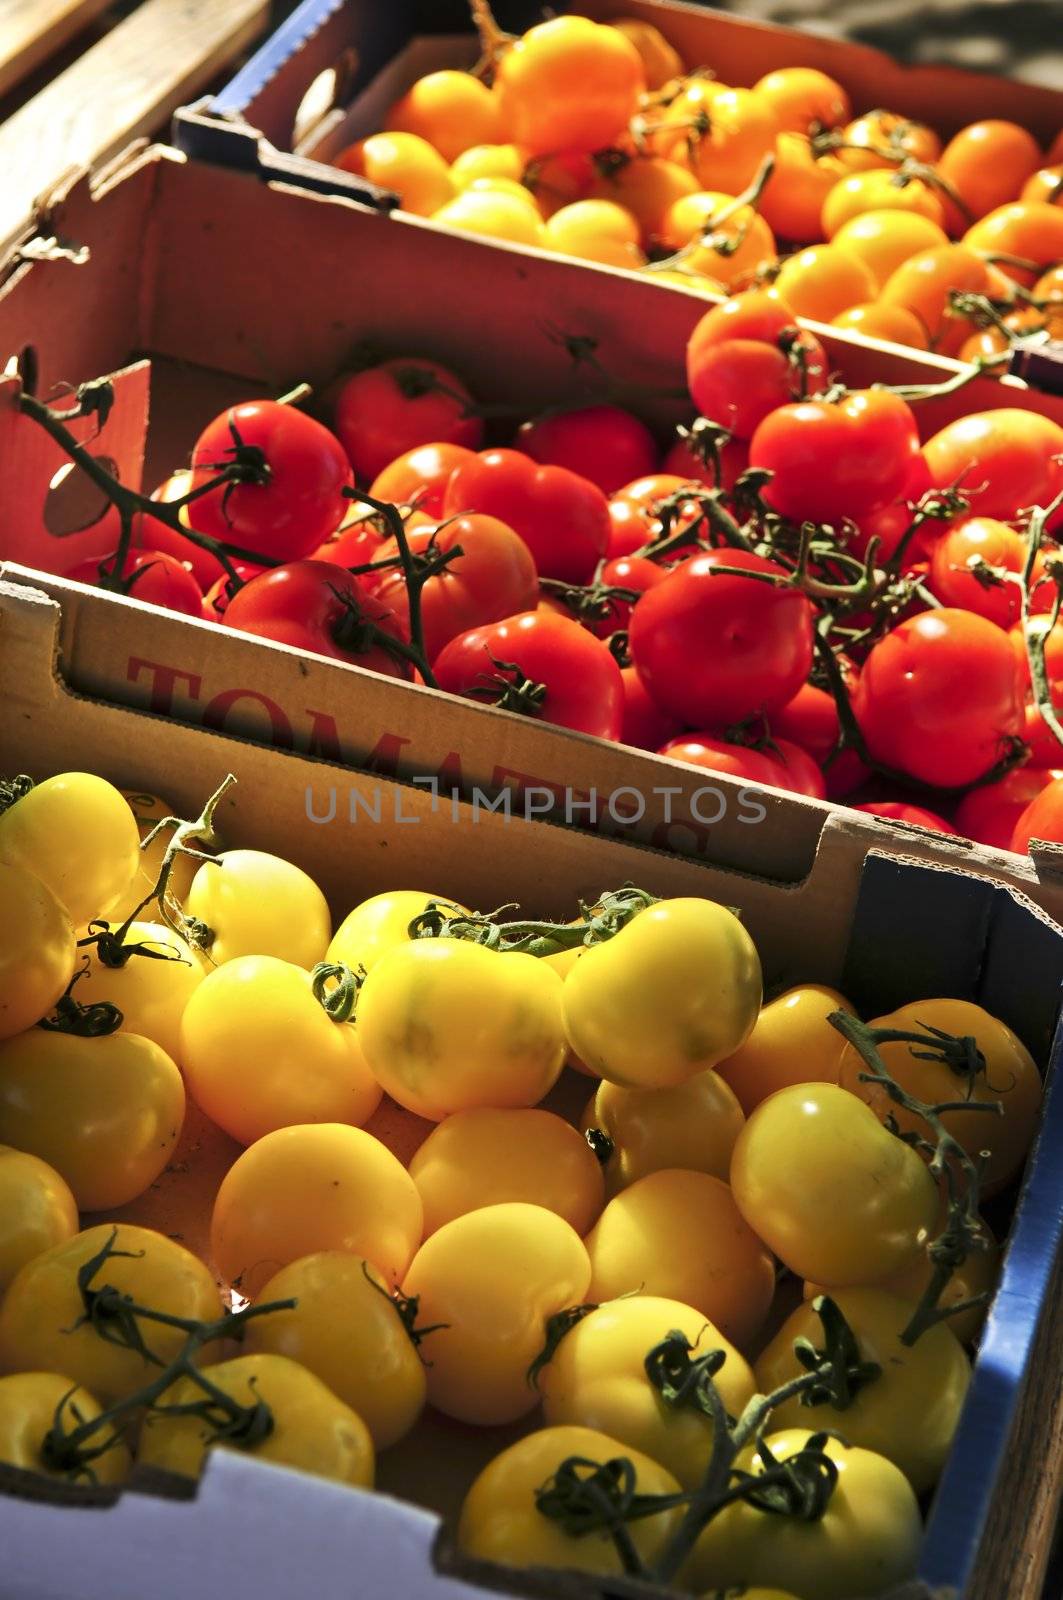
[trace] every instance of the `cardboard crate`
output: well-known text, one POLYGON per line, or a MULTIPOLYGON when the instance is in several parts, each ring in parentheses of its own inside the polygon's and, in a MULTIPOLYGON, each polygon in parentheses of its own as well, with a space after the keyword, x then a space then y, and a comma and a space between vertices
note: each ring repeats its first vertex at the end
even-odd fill
MULTIPOLYGON (((768 984, 810 979, 837 984, 866 1015, 938 993, 976 1000, 1016 1028, 1043 1066, 1063 1057, 1063 1034, 1056 1031, 1063 966, 1063 932, 1019 894, 968 874, 882 854, 835 816, 824 827, 807 881, 791 887, 552 825, 434 804, 422 790, 177 722, 69 688, 53 671, 62 622, 58 603, 42 590, 0 582, 0 675, 5 686, 5 714, 0 723, 0 770, 35 774, 80 766, 136 788, 161 792, 189 816, 227 771, 239 780, 220 808, 218 825, 227 843, 281 851, 324 884, 337 918, 355 901, 398 883, 423 882, 468 904, 487 906, 512 897, 534 914, 566 916, 575 900, 630 879, 659 894, 705 895, 738 907, 760 950, 768 984), (327 790, 359 795, 358 823, 313 824, 308 813, 327 790)), ((234 1455, 215 1455, 194 1497, 148 1475, 120 1493, 52 1487, 0 1468, 0 1600, 145 1600, 174 1600, 193 1591, 209 1600, 234 1592, 281 1600, 301 1591, 325 1600, 483 1600, 482 1580, 493 1592, 607 1600, 648 1591, 625 1584, 471 1568, 457 1557, 437 1517, 454 1515, 466 1484, 500 1440, 439 1420, 381 1459, 381 1494, 372 1496, 234 1455)), ((1005 1261, 953 1452, 931 1509, 916 1582, 892 1600, 1036 1600, 1063 1476, 1062 1279, 1063 1079, 1051 1069, 1040 1134, 1016 1207, 1005 1261)), ((212 1195, 239 1148, 193 1113, 168 1173, 116 1218, 179 1233, 194 1248, 205 1248, 212 1195)), ((386 1103, 369 1126, 407 1158, 429 1126, 386 1103)), ((587 1085, 568 1073, 553 1103, 579 1107, 587 1085)))
MULTIPOLYGON (((607 368, 647 391, 646 418, 662 432, 688 414, 681 403, 649 398, 682 383, 684 343, 704 309, 700 298, 604 269, 590 298, 583 275, 563 261, 506 247, 490 248, 419 222, 402 229, 355 203, 208 167, 157 149, 135 155, 92 190, 84 180, 69 189, 57 225, 89 258, 13 262, 0 295, 0 363, 31 346, 41 394, 120 368, 135 353, 151 356, 118 376, 114 409, 100 433, 94 418, 75 425, 130 483, 156 482, 184 459, 203 423, 226 404, 298 382, 327 383, 350 349, 368 335, 398 352, 420 351, 456 366, 484 399, 518 399, 532 411, 546 402, 586 396, 562 348, 544 330, 552 326, 595 337, 607 368), (150 375, 151 429, 143 435, 150 375)), ((62 603, 61 671, 71 688, 308 754, 495 801, 508 790, 514 807, 795 884, 808 874, 831 806, 703 771, 316 657, 55 578, 40 579, 62 603)), ((41 429, 17 412, 18 381, 0 377, 0 552, 7 575, 38 582, 27 569, 61 567, 114 548, 114 517, 60 542, 45 532, 46 500, 64 458, 41 429)), ((848 813, 861 835, 1011 881, 1063 918, 1057 851, 1030 860, 848 813)), ((931 356, 880 350, 825 329, 830 360, 852 383, 938 381, 943 365, 931 356)), ((967 410, 1000 404, 1001 386, 982 380, 920 408, 928 430, 967 410)), ((1008 401, 1063 419, 1063 402, 1015 386, 1008 401)))

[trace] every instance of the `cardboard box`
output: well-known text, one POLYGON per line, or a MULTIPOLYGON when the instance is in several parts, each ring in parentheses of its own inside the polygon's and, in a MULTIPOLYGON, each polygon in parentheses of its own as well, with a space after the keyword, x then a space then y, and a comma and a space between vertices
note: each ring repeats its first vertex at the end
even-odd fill
MULTIPOLYGON (((1063 1035, 1055 1033, 1063 968, 1063 933, 1018 893, 960 872, 879 853, 837 815, 827 820, 806 882, 791 887, 552 825, 442 805, 415 788, 167 719, 71 689, 53 670, 61 631, 60 606, 41 589, 0 582, 0 674, 6 690, 0 729, 0 770, 36 774, 83 766, 122 783, 162 793, 189 816, 227 771, 239 779, 217 819, 226 842, 281 851, 323 882, 337 917, 370 893, 414 881, 482 907, 513 897, 535 914, 567 916, 575 899, 631 879, 660 894, 705 895, 739 907, 762 955, 767 983, 812 979, 839 985, 866 1015, 939 992, 977 1000, 1017 1029, 1043 1065, 1063 1056, 1063 1035), (359 797, 354 823, 314 824, 309 803, 329 790, 359 797)), ((438 1420, 381 1460, 381 1494, 373 1497, 237 1456, 216 1455, 194 1497, 165 1498, 174 1485, 147 1476, 122 1492, 52 1490, 0 1468, 0 1600, 174 1600, 191 1592, 213 1600, 233 1592, 280 1600, 302 1591, 323 1600, 474 1600, 486 1591, 614 1600, 645 1588, 471 1569, 456 1557, 436 1518, 453 1512, 477 1467, 500 1446, 497 1439, 438 1420)), ((1063 1076, 1050 1076, 1040 1135, 1012 1222, 1009 1248, 955 1446, 929 1517, 918 1582, 892 1600, 1034 1600, 1063 1475, 1063 1398, 1060 1391, 1063 1076)), ((192 1115, 171 1170, 118 1217, 179 1234, 204 1249, 212 1194, 238 1147, 192 1115)), ((370 1126, 403 1157, 415 1148, 427 1126, 387 1103, 370 1126)), ((558 1103, 581 1105, 586 1083, 561 1081, 558 1103)))
MULTIPOLYGON (((144 439, 148 368, 137 364, 117 377, 115 407, 92 447, 116 461, 123 481, 155 483, 183 460, 203 423, 225 405, 260 393, 281 393, 303 377, 320 387, 367 335, 393 351, 420 351, 456 366, 485 400, 522 399, 530 410, 560 398, 577 403, 587 392, 549 328, 592 335, 609 370, 646 391, 646 418, 663 433, 689 413, 680 402, 651 398, 682 383, 684 343, 704 309, 699 297, 603 269, 590 297, 585 277, 562 260, 479 243, 413 221, 404 229, 352 202, 193 163, 158 147, 138 154, 92 189, 83 181, 69 190, 56 221, 64 236, 85 246, 89 260, 14 260, 0 295, 0 362, 32 345, 41 394, 123 367, 133 354, 150 356, 151 428, 144 439)), ((40 429, 17 412, 18 380, 0 377, 0 553, 7 576, 42 582, 62 603, 61 670, 71 688, 305 754, 362 767, 495 804, 510 790, 513 807, 795 884, 807 876, 830 806, 754 786, 322 659, 51 577, 37 580, 27 568, 54 569, 113 548, 113 520, 60 541, 47 533, 45 501, 65 458, 40 429)), ((849 813, 861 836, 1008 880, 1063 917, 1063 889, 1052 852, 1032 861, 849 813)), ((831 362, 853 383, 939 381, 943 366, 936 358, 871 347, 825 329, 831 362)), ((960 392, 920 404, 929 432, 954 416, 1001 403, 1001 385, 981 379, 960 392)), ((1007 401, 1063 419, 1063 402, 1014 385, 1007 401)))

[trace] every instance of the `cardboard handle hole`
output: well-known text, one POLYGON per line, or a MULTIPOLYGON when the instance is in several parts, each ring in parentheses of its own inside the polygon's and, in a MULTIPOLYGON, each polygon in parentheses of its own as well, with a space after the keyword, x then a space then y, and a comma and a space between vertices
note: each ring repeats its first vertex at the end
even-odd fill
MULTIPOLYGON (((82 532, 100 522, 110 508, 110 500, 97 485, 93 483, 79 466, 69 460, 59 467, 52 478, 44 500, 43 521, 46 529, 52 536, 63 537, 82 532)), ((111 476, 118 476, 117 462, 105 455, 94 457, 111 476)))
POLYGON ((353 47, 348 47, 332 66, 325 69, 314 78, 299 104, 293 123, 291 148, 297 149, 300 144, 333 109, 344 101, 359 66, 359 55, 353 47))

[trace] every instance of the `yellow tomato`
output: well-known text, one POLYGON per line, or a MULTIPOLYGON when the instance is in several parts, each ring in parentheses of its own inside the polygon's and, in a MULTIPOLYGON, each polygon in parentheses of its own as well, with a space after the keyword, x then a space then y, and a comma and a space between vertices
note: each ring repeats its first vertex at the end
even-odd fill
POLYGON ((949 296, 952 289, 984 293, 988 286, 986 263, 973 251, 962 244, 951 244, 921 251, 905 260, 890 276, 882 287, 879 296, 881 304, 904 307, 919 318, 932 345, 941 344, 955 323, 956 338, 961 343, 973 327, 965 319, 953 318, 949 306, 949 296))
MULTIPOLYGON (((918 1494, 931 1488, 940 1474, 952 1442, 969 1383, 970 1362, 957 1338, 945 1322, 930 1326, 909 1347, 899 1339, 912 1314, 911 1302, 877 1288, 854 1288, 829 1292, 856 1337, 862 1359, 880 1365, 881 1373, 857 1391, 844 1411, 827 1404, 805 1406, 796 1398, 784 1402, 772 1412, 777 1426, 837 1430, 849 1443, 882 1454, 902 1470, 918 1494)), ((810 1302, 796 1307, 754 1365, 759 1392, 768 1393, 804 1371, 794 1352, 794 1340, 808 1338, 818 1349, 823 1343, 822 1325, 810 1302)))
MULTIPOLYGON (((56 1479, 77 1478, 105 1485, 119 1483, 127 1477, 132 1463, 126 1445, 117 1441, 80 1472, 65 1468, 45 1446, 46 1437, 53 1428, 67 1436, 83 1424, 100 1416, 101 1408, 94 1396, 58 1373, 32 1370, 0 1378, 0 1463, 56 1479)), ((88 1445, 102 1444, 109 1430, 102 1430, 88 1445)))
POLYGON ((867 170, 878 167, 895 168, 905 156, 927 164, 935 162, 941 153, 941 140, 926 124, 913 122, 896 113, 876 109, 851 121, 843 131, 843 144, 838 153, 841 160, 852 171, 867 170))
POLYGON ((511 139, 533 155, 559 151, 595 151, 612 145, 635 113, 646 82, 641 57, 633 42, 619 31, 578 16, 562 16, 532 27, 502 55, 496 70, 495 87, 501 103, 503 125, 511 139))
POLYGON ((835 128, 848 121, 851 114, 851 106, 847 92, 837 81, 817 69, 793 66, 773 70, 758 80, 754 87, 755 91, 770 107, 778 129, 808 134, 811 128, 824 129, 835 128))
POLYGON ((812 245, 785 260, 774 284, 775 292, 796 315, 828 323, 837 315, 851 306, 874 298, 877 291, 876 281, 868 267, 856 256, 833 244, 812 245))
POLYGON ((271 854, 254 850, 231 850, 200 866, 185 901, 185 913, 206 925, 212 935, 205 947, 216 966, 245 955, 270 956, 308 968, 323 959, 331 938, 330 913, 323 893, 308 875, 292 863, 271 854))
POLYGON ((747 1346, 762 1324, 774 1295, 775 1273, 769 1252, 743 1219, 726 1184, 706 1173, 668 1169, 643 1177, 610 1200, 585 1242, 592 1268, 589 1299, 600 1302, 635 1293, 674 1299, 696 1308, 740 1348, 747 1346))
MULTIPOLYGON (((982 1150, 990 1152, 981 1187, 982 1195, 997 1193, 1020 1171, 1035 1133, 1042 1095, 1041 1079, 1031 1055, 1010 1028, 974 1003, 946 998, 915 1002, 874 1020, 870 1025, 919 1033, 934 1027, 957 1037, 973 1036, 985 1064, 973 1079, 967 1079, 944 1062, 921 1059, 922 1050, 933 1045, 890 1043, 879 1048, 889 1074, 912 1096, 928 1104, 969 1100, 972 1105, 999 1104, 1003 1114, 960 1110, 943 1113, 942 1120, 947 1129, 973 1158, 982 1150)), ((892 1114, 902 1130, 928 1135, 926 1120, 893 1103, 882 1089, 859 1079, 866 1066, 856 1050, 848 1045, 841 1060, 841 1083, 866 1102, 882 1120, 892 1114)))
POLYGON ((69 1187, 57 1171, 34 1155, 0 1144, 0 1297, 20 1269, 30 1260, 73 1236, 78 1231, 78 1209, 69 1187))
POLYGON ((610 199, 590 198, 576 201, 555 211, 545 224, 545 239, 548 247, 561 253, 614 266, 634 268, 644 265, 646 259, 638 244, 640 233, 639 223, 630 210, 610 199))
POLYGON ((624 34, 635 47, 642 61, 647 88, 652 91, 662 87, 671 80, 682 75, 685 69, 681 56, 656 26, 641 19, 623 18, 610 19, 608 25, 624 34))
POLYGON ((469 232, 521 245, 545 248, 547 243, 543 222, 535 210, 515 195, 493 190, 486 192, 466 188, 453 199, 433 213, 433 220, 463 232, 469 232))
POLYGON ((732 1150, 745 1119, 732 1089, 710 1068, 672 1089, 629 1089, 603 1081, 594 1097, 588 1125, 601 1129, 614 1144, 606 1166, 607 1190, 611 1195, 650 1173, 671 1167, 704 1172, 727 1181, 732 1150))
POLYGON ((334 1021, 314 994, 311 975, 302 967, 266 956, 248 956, 231 960, 208 975, 187 1006, 182 1022, 180 1056, 190 1091, 207 1116, 245 1146, 282 1127, 318 1122, 363 1125, 379 1105, 382 1090, 364 1061, 356 1028, 348 1021, 334 1021))
MULTIPOLYGON (((800 1600, 850 1600, 854 1594, 882 1594, 914 1573, 922 1536, 919 1507, 910 1485, 896 1466, 875 1453, 831 1438, 823 1448, 840 1473, 823 1515, 817 1521, 777 1514, 740 1500, 723 1509, 700 1535, 684 1574, 684 1584, 698 1590, 745 1584, 786 1584, 800 1600)), ((810 1428, 796 1427, 767 1435, 766 1445, 776 1460, 784 1461, 801 1450, 812 1436, 810 1428)), ((750 1451, 740 1465, 758 1477, 765 1469, 763 1459, 750 1451)))
POLYGON ((368 1133, 341 1123, 287 1127, 266 1135, 242 1153, 224 1178, 215 1201, 211 1228, 212 1256, 223 1278, 250 1298, 259 1298, 262 1287, 279 1268, 306 1255, 325 1250, 342 1250, 369 1260, 392 1285, 402 1278, 422 1236, 422 1206, 416 1186, 400 1163, 381 1142, 368 1133))
POLYGON ((139 837, 133 816, 120 791, 100 777, 72 771, 46 779, 30 789, 0 813, 0 863, 21 867, 44 882, 67 912, 75 928, 95 917, 105 915, 131 885, 139 866, 139 837))
POLYGON ((345 964, 356 972, 360 967, 369 972, 379 959, 395 945, 408 942, 410 923, 433 904, 459 912, 464 910, 442 896, 409 889, 379 894, 359 904, 346 917, 333 935, 325 957, 326 961, 345 964))
MULTIPOLYGON (((127 951, 138 945, 147 946, 144 952, 133 951, 121 965, 108 965, 96 947, 89 952, 87 971, 78 980, 75 997, 83 1006, 107 1001, 117 1006, 122 1014, 122 1030, 149 1038, 178 1064, 182 1065, 181 1022, 187 1004, 206 975, 203 962, 182 937, 167 926, 156 922, 133 922, 122 942, 127 951)), ((121 925, 112 919, 107 925, 115 933, 121 925)))
POLYGON ((478 1106, 501 1108, 529 1107, 541 1100, 560 1074, 566 1049, 561 1017, 562 979, 533 956, 493 950, 459 939, 431 938, 397 945, 372 969, 360 994, 357 1015, 358 1037, 370 1068, 392 1098, 416 1114, 437 1121, 449 1113, 478 1106))
POLYGON ((484 177, 504 177, 519 182, 522 178, 526 165, 526 158, 516 145, 501 143, 484 143, 467 148, 451 163, 451 174, 457 189, 463 189, 476 179, 484 177))
POLYGON ((470 146, 489 144, 501 136, 501 119, 498 99, 486 85, 470 73, 452 70, 439 70, 422 77, 390 108, 383 125, 387 132, 399 131, 419 136, 437 149, 447 162, 452 162, 470 146))
POLYGON ((764 158, 772 149, 777 130, 775 119, 763 97, 746 88, 722 88, 713 94, 707 110, 707 127, 695 130, 691 156, 691 167, 703 189, 739 194, 750 184, 764 158))
POLYGON ((821 214, 824 200, 834 185, 847 172, 840 153, 821 152, 805 132, 783 131, 778 134, 775 143, 775 166, 760 198, 759 210, 776 235, 799 244, 814 243, 822 238, 821 214))
POLYGON ((591 187, 589 198, 616 203, 637 220, 641 245, 646 249, 661 236, 668 210, 679 198, 698 192, 698 183, 689 169, 673 161, 652 157, 632 157, 598 175, 591 187))
MULTIPOLYGON (((213 1322, 222 1314, 215 1278, 205 1264, 177 1242, 157 1232, 125 1224, 95 1226, 33 1258, 17 1274, 0 1304, 0 1372, 39 1370, 62 1371, 72 1383, 81 1383, 106 1406, 146 1386, 160 1369, 135 1350, 104 1337, 87 1319, 77 1275, 113 1240, 113 1254, 103 1261, 90 1281, 92 1289, 112 1288, 142 1307, 182 1319, 213 1322)), ((177 1328, 137 1319, 145 1345, 164 1365, 174 1360, 184 1346, 186 1334, 177 1328)))
POLYGON ((119 1031, 103 1037, 80 1037, 33 1028, 0 1044, 0 1140, 38 1156, 60 1172, 82 1210, 110 1209, 127 1204, 153 1183, 167 1165, 181 1130, 185 1109, 185 1092, 180 1073, 171 1058, 148 1038, 119 1031))
MULTIPOLYGON (((225 1442, 200 1415, 177 1410, 206 1398, 204 1388, 192 1377, 181 1378, 166 1391, 160 1404, 174 1409, 148 1414, 141 1431, 137 1462, 195 1478, 200 1475, 209 1449, 246 1449, 257 1458, 362 1488, 373 1487, 375 1462, 372 1440, 364 1421, 309 1370, 286 1357, 273 1354, 254 1354, 203 1367, 203 1376, 215 1388, 245 1408, 266 1404, 273 1422, 266 1436, 251 1446, 225 1442)), ((221 1403, 215 1400, 211 1415, 221 1418, 224 1414, 221 1403)))
POLYGON ((591 1267, 583 1242, 567 1222, 544 1207, 516 1202, 483 1207, 443 1225, 420 1247, 402 1283, 403 1295, 417 1298, 424 1325, 442 1324, 433 1335, 427 1380, 429 1401, 438 1411, 465 1422, 491 1426, 515 1421, 536 1407, 538 1396, 526 1375, 545 1343, 547 1319, 561 1310, 585 1301, 591 1267))
MULTIPOLYGON (((138 869, 129 888, 110 909, 108 915, 112 924, 119 925, 128 917, 139 911, 157 883, 165 851, 172 838, 173 828, 168 828, 161 831, 147 848, 140 848, 138 869)), ((141 842, 164 818, 177 815, 174 806, 159 796, 138 791, 123 791, 123 796, 132 811, 141 842)), ((195 858, 185 853, 178 853, 174 859, 168 880, 167 899, 178 907, 182 908, 197 867, 195 858)), ((156 907, 148 906, 143 909, 149 917, 156 917, 156 907)))
MULTIPOLYGON (((565 1426, 540 1429, 500 1452, 477 1477, 463 1501, 457 1532, 457 1547, 467 1556, 512 1567, 551 1567, 620 1576, 623 1570, 615 1543, 608 1532, 592 1532, 578 1537, 566 1533, 559 1522, 540 1513, 535 1497, 566 1459, 574 1458, 603 1464, 623 1457, 634 1467, 634 1492, 643 1495, 672 1495, 679 1492, 677 1481, 655 1461, 590 1428, 565 1426)), ((644 1566, 652 1568, 677 1530, 683 1508, 671 1508, 633 1522, 629 1529, 631 1541, 644 1566)))
POLYGON ((716 219, 733 205, 733 196, 716 190, 698 192, 675 201, 666 212, 662 228, 662 242, 676 252, 697 240, 702 240, 684 259, 683 265, 729 286, 748 276, 777 255, 774 237, 766 221, 749 206, 742 206, 717 225, 716 219))
POLYGON ((280 1270, 261 1288, 261 1303, 295 1298, 294 1309, 270 1313, 247 1323, 244 1349, 289 1357, 311 1371, 365 1421, 378 1452, 399 1440, 414 1426, 426 1402, 426 1368, 413 1337, 404 1323, 397 1304, 377 1270, 361 1257, 338 1251, 325 1251, 300 1258, 280 1270))
POLYGON ((938 195, 928 184, 917 178, 901 180, 896 173, 882 168, 852 174, 838 181, 823 202, 822 219, 824 234, 828 240, 833 240, 843 225, 850 220, 869 211, 893 210, 918 214, 942 227, 944 220, 944 210, 938 195))
POLYGON ((767 1097, 783 1087, 811 1081, 837 1083, 845 1040, 826 1020, 831 1011, 851 1008, 840 992, 823 985, 805 984, 788 990, 762 1009, 750 1036, 737 1052, 718 1065, 719 1076, 731 1087, 746 1117, 767 1097))
POLYGON ((431 216, 454 196, 454 184, 446 160, 429 142, 413 132, 395 131, 378 133, 345 148, 335 159, 336 166, 368 178, 371 183, 399 194, 402 210, 422 216, 431 216))
POLYGON ((868 210, 844 222, 834 235, 833 244, 860 258, 871 273, 880 289, 900 265, 921 251, 948 245, 948 238, 943 228, 930 218, 919 213, 893 210, 868 210))
POLYGON ((424 1205, 424 1233, 426 1238, 444 1224, 475 1209, 508 1201, 524 1201, 545 1207, 563 1218, 582 1236, 598 1217, 604 1202, 604 1184, 600 1164, 579 1132, 560 1117, 539 1109, 502 1110, 475 1107, 446 1117, 429 1135, 408 1164, 424 1205))
POLYGON ((535 222, 541 221, 542 214, 534 194, 518 180, 501 176, 484 176, 471 179, 463 188, 463 193, 470 196, 482 194, 507 196, 522 202, 535 222))
POLYGON ((659 901, 640 911, 615 937, 587 949, 563 982, 564 1027, 571 1047, 585 1063, 604 1078, 627 1087, 658 1088, 677 1086, 732 1054, 751 1033, 761 1002, 761 970, 756 948, 741 922, 728 909, 706 899, 684 898, 659 901))
POLYGON ((753 1372, 744 1358, 699 1310, 671 1299, 643 1295, 602 1304, 564 1334, 551 1360, 542 1369, 537 1380, 548 1425, 570 1424, 596 1428, 660 1463, 687 1489, 693 1489, 703 1480, 712 1443, 712 1421, 697 1409, 666 1405, 646 1375, 646 1355, 675 1331, 687 1339, 693 1360, 720 1349, 727 1357, 714 1380, 728 1414, 737 1417, 754 1394, 753 1372))
POLYGON ((49 1014, 69 984, 75 968, 77 954, 74 930, 65 908, 48 886, 27 869, 0 862, 0 1039, 9 1038, 30 1027, 49 1014))
POLYGON ((890 1133, 855 1095, 834 1084, 818 1082, 781 1089, 754 1109, 736 1143, 732 1159, 731 1182, 735 1201, 746 1222, 796 1275, 834 1286, 872 1283, 910 1263, 930 1238, 938 1208, 937 1190, 927 1168, 912 1148, 890 1133))
POLYGON ((884 340, 925 350, 930 346, 926 331, 916 315, 903 307, 886 305, 879 302, 870 302, 852 306, 832 319, 832 325, 842 329, 854 331, 865 337, 884 340))

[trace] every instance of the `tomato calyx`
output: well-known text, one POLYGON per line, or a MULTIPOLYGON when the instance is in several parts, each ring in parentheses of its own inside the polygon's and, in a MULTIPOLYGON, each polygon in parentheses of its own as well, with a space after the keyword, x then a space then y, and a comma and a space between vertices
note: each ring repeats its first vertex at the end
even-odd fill
POLYGON ((86 1005, 77 1001, 73 993, 75 985, 88 974, 89 964, 87 959, 82 967, 74 973, 65 992, 56 1002, 54 1015, 40 1019, 36 1025, 44 1030, 84 1038, 105 1037, 119 1030, 124 1019, 122 1011, 111 1002, 99 1001, 86 1005))
POLYGON ((316 964, 311 972, 312 990, 315 998, 332 1021, 339 1023, 349 1022, 354 1016, 359 992, 367 974, 364 967, 353 970, 343 963, 322 961, 316 964))
POLYGON ((539 577, 540 588, 562 602, 568 610, 581 619, 593 621, 604 621, 614 614, 617 601, 634 605, 641 597, 642 591, 621 586, 604 584, 596 580, 589 585, 571 585, 562 580, 539 577))
POLYGON ((684 1494, 648 1495, 636 1493, 636 1469, 627 1457, 618 1457, 602 1462, 580 1457, 568 1457, 560 1464, 545 1485, 535 1491, 535 1507, 547 1519, 558 1524, 570 1538, 605 1532, 612 1537, 626 1574, 635 1577, 651 1576, 638 1554, 628 1530, 629 1523, 685 1503, 689 1497, 684 1494))
POLYGON ((493 950, 547 956, 569 949, 597 944, 616 936, 640 912, 659 902, 659 898, 630 884, 618 890, 605 892, 590 906, 581 901, 579 919, 569 923, 542 921, 499 921, 502 912, 517 908, 510 904, 490 914, 455 912, 453 907, 434 902, 408 924, 409 939, 441 937, 465 939, 493 950))
POLYGON ((605 1168, 615 1152, 615 1142, 604 1130, 598 1127, 590 1127, 585 1132, 585 1140, 601 1167, 605 1168))
POLYGON ((477 682, 471 685, 466 692, 470 698, 485 700, 501 709, 529 716, 539 716, 549 690, 546 684, 529 679, 517 663, 502 661, 489 655, 495 673, 479 673, 477 682))
POLYGON ((553 1358, 564 1337, 586 1317, 598 1308, 598 1302, 590 1302, 564 1308, 546 1318, 544 1345, 527 1369, 526 1380, 530 1387, 538 1390, 540 1375, 553 1358))
MULTIPOLYGON (((397 1314, 407 1336, 420 1355, 420 1345, 425 1338, 434 1332, 450 1328, 450 1324, 438 1323, 420 1327, 417 1322, 420 1305, 420 1295, 406 1296, 397 1289, 390 1290, 378 1281, 369 1270, 369 1262, 362 1261, 362 1271, 367 1283, 391 1305, 397 1314)), ((433 1365, 421 1356, 422 1364, 428 1366, 433 1365)))
POLYGON ((34 780, 27 775, 21 774, 8 779, 0 779, 0 816, 8 810, 31 791, 35 786, 34 780))

